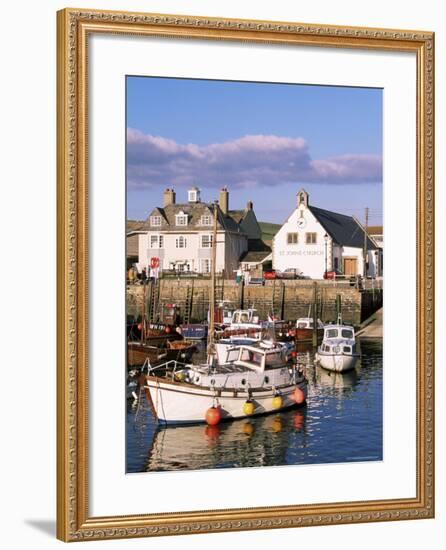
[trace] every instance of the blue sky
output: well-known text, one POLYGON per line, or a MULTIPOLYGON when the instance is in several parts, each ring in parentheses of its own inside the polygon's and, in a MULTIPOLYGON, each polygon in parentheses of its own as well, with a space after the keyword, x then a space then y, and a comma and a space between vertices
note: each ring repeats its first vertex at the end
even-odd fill
POLYGON ((204 200, 216 199, 220 187, 226 185, 230 191, 230 208, 243 208, 248 200, 253 200, 258 220, 282 223, 293 210, 297 190, 304 186, 310 194, 310 202, 320 207, 363 217, 364 207, 370 207, 370 224, 380 224, 382 217, 382 89, 277 84, 139 77, 127 77, 127 194, 128 218, 144 219, 153 207, 162 204, 162 191, 169 186, 175 186, 178 202, 185 201, 187 189, 192 184, 199 185, 204 200))

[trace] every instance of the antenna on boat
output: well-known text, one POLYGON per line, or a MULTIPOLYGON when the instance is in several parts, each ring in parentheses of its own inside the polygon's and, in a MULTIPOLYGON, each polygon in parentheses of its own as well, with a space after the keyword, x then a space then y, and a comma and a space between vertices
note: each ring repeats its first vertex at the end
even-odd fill
POLYGON ((209 303, 210 314, 209 319, 208 340, 207 351, 209 364, 213 366, 215 355, 215 347, 214 343, 215 331, 215 287, 216 265, 217 230, 217 221, 218 209, 217 202, 214 202, 213 209, 214 216, 213 217, 213 226, 212 249, 211 272, 211 279, 209 303))

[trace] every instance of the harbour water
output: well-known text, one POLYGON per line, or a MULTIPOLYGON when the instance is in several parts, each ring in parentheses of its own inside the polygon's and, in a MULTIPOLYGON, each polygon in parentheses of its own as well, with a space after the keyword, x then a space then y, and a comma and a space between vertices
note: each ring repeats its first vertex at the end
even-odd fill
POLYGON ((383 382, 382 339, 361 341, 361 360, 355 370, 344 374, 330 372, 312 364, 312 355, 307 370, 309 393, 306 406, 262 417, 238 420, 221 424, 215 427, 202 425, 159 427, 143 397, 138 404, 128 401, 127 410, 127 473, 151 471, 194 470, 216 468, 247 467, 375 461, 382 460, 383 408, 383 382))

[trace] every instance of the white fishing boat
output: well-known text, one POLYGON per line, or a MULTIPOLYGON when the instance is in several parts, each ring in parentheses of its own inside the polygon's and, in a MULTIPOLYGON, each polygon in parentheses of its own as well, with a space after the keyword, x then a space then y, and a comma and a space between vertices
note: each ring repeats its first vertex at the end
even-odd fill
POLYGON ((322 367, 328 370, 339 372, 345 372, 355 368, 360 355, 357 351, 354 329, 350 326, 339 323, 338 324, 326 325, 324 329, 323 341, 319 347, 315 356, 315 361, 322 367))
POLYGON ((283 346, 260 342, 257 346, 241 345, 236 348, 237 357, 235 361, 222 365, 209 363, 196 365, 180 363, 175 361, 149 368, 144 383, 147 398, 158 421, 162 423, 193 423, 206 422, 212 425, 224 420, 256 416, 278 411, 305 403, 307 396, 307 380, 301 367, 286 360, 286 352, 283 346), (162 375, 156 374, 163 371, 162 375))

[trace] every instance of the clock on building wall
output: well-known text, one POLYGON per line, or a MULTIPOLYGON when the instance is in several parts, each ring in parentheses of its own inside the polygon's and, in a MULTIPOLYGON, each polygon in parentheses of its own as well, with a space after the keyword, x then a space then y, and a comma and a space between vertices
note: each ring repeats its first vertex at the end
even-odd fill
POLYGON ((306 221, 303 217, 299 217, 297 221, 297 226, 299 229, 303 229, 306 225, 306 221))

